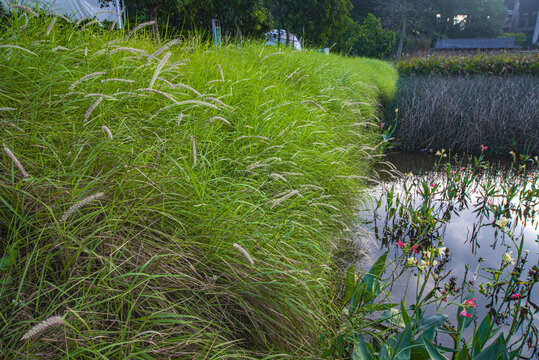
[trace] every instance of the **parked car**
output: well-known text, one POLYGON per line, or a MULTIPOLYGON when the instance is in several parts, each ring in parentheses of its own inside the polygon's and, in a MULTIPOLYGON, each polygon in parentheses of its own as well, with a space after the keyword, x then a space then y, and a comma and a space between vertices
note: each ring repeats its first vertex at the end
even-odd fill
POLYGON ((301 50, 301 44, 298 38, 293 34, 283 29, 277 30, 279 29, 273 29, 264 35, 267 40, 265 45, 276 45, 281 44, 290 46, 297 50, 301 50), (288 36, 288 41, 286 40, 288 36))

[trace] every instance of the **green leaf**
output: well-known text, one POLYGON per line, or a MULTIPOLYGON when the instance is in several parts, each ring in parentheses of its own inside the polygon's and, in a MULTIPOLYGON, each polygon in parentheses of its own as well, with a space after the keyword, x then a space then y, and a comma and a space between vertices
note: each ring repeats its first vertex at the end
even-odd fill
POLYGON ((351 300, 353 292, 354 292, 355 284, 355 268, 352 264, 348 269, 346 273, 345 280, 345 303, 347 303, 351 300))
POLYGON ((489 315, 486 315, 479 326, 473 337, 472 348, 472 357, 474 357, 481 352, 481 350, 486 343, 490 336, 491 323, 489 315))
POLYGON ((460 352, 457 355, 456 360, 467 360, 469 359, 469 355, 467 346, 465 345, 464 345, 460 352))
POLYGON ((354 346, 354 350, 352 354, 352 360, 370 360, 374 359, 374 357, 371 353, 367 344, 361 336, 356 337, 356 341, 354 346))
POLYGON ((445 314, 436 314, 427 317, 420 320, 418 332, 422 332, 427 330, 431 328, 437 329, 438 328, 447 320, 448 316, 445 314))
POLYGON ((505 345, 505 339, 503 333, 496 339, 494 343, 489 346, 475 357, 472 358, 475 360, 492 360, 496 359, 505 352, 507 352, 505 345))
POLYGON ((379 257, 368 273, 364 275, 360 282, 356 286, 350 302, 350 316, 353 316, 357 308, 360 304, 372 302, 380 293, 380 283, 379 279, 385 268, 386 259, 389 251, 387 251, 379 257))
POLYGON ((447 360, 447 358, 441 354, 440 353, 434 345, 427 339, 423 336, 422 335, 423 343, 429 354, 432 360, 447 360))
POLYGON ((395 336, 390 338, 382 347, 380 354, 380 360, 388 359, 399 360, 409 360, 411 353, 411 343, 412 323, 410 322, 403 331, 395 336))
POLYGON ((401 299, 400 307, 401 313, 402 320, 407 326, 410 320, 410 319, 404 304, 404 299, 401 299))

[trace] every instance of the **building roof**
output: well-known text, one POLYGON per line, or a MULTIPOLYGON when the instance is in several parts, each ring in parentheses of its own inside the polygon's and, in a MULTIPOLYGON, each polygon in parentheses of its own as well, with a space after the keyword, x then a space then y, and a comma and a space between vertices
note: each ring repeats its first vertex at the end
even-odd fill
POLYGON ((504 38, 496 39, 498 38, 475 39, 440 39, 436 42, 435 49, 511 49, 515 47, 514 40, 515 42, 514 36, 509 38, 504 38))

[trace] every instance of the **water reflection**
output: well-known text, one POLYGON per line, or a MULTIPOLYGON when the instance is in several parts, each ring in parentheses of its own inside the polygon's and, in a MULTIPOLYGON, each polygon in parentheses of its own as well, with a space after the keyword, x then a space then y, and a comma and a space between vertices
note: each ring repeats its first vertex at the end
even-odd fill
MULTIPOLYGON (((444 270, 437 279, 445 275, 444 282, 456 288, 473 290, 478 303, 477 314, 479 321, 503 301, 504 294, 481 294, 479 290, 487 285, 486 273, 498 270, 505 253, 517 260, 519 248, 524 251, 519 255, 527 261, 521 270, 522 282, 534 265, 539 266, 539 191, 538 187, 539 171, 536 167, 525 169, 526 163, 519 167, 510 167, 511 159, 494 160, 488 167, 475 163, 470 159, 453 160, 449 166, 435 167, 442 157, 434 155, 394 155, 387 158, 395 167, 400 176, 383 178, 381 184, 370 191, 373 195, 371 206, 362 213, 362 228, 371 234, 379 245, 379 249, 370 251, 371 262, 364 264, 365 269, 369 268, 374 260, 386 250, 390 251, 390 257, 396 260, 403 252, 397 241, 403 244, 420 244, 419 251, 442 246, 449 248, 449 256, 444 270)), ((415 277, 425 274, 406 267, 404 263, 392 264, 386 276, 402 276, 393 285, 390 292, 397 300, 406 296, 408 306, 414 305, 416 298, 415 277)), ((426 309, 432 313, 441 312, 448 314, 451 322, 456 323, 457 306, 451 305, 447 306, 442 302, 434 302, 426 309)), ((434 281, 436 275, 426 279, 427 290, 438 296, 446 290, 434 281)), ((539 291, 536 286, 528 296, 529 302, 536 305, 539 301, 539 291)), ((503 324, 505 319, 500 313, 498 323, 503 324)), ((451 339, 438 339, 443 343, 448 343, 451 339)), ((539 319, 535 317, 535 327, 539 326, 539 319)), ((469 328, 466 336, 470 336, 473 329, 469 328)), ((363 236, 358 236, 358 241, 362 241, 363 236)))

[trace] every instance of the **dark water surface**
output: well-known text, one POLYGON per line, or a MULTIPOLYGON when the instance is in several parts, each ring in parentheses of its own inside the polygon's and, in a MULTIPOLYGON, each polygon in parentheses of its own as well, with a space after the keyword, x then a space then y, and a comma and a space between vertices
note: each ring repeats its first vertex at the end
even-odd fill
MULTIPOLYGON (((502 188, 515 183, 519 189, 530 188, 539 175, 538 168, 528 170, 518 175, 508 169, 511 158, 491 161, 492 167, 479 173, 478 180, 468 191, 466 204, 451 203, 442 199, 441 195, 435 194, 433 205, 447 222, 440 224, 435 234, 449 250, 449 259, 444 270, 452 270, 446 281, 455 276, 458 287, 469 287, 473 289, 478 307, 476 315, 479 323, 486 315, 488 310, 485 306, 492 300, 479 293, 479 284, 485 284, 488 280, 485 268, 499 269, 504 253, 512 252, 513 259, 517 257, 517 244, 495 225, 492 213, 477 212, 486 189, 485 184, 490 183, 490 189, 499 195, 502 188), (482 268, 475 278, 474 273, 477 267, 482 268), (473 281, 463 284, 468 266, 466 281, 473 281)), ((393 187, 396 194, 402 194, 405 186, 410 188, 424 180, 431 184, 443 185, 448 176, 445 172, 433 170, 434 165, 440 158, 434 155, 406 155, 390 155, 386 160, 394 164, 397 170, 406 176, 382 179, 381 184, 369 190, 373 200, 361 215, 363 231, 370 235, 380 248, 375 248, 364 233, 358 234, 357 241, 363 242, 362 246, 372 248, 368 255, 370 259, 361 267, 366 271, 382 253, 389 250, 389 258, 394 259, 402 254, 401 248, 395 244, 395 237, 386 233, 393 230, 392 224, 387 222, 385 193, 393 187), (376 200, 382 199, 376 212, 376 200)), ((509 220, 505 228, 514 234, 513 239, 523 242, 527 255, 527 260, 520 278, 524 279, 532 265, 539 265, 539 208, 537 204, 527 211, 517 197, 510 202, 512 211, 504 213, 509 220)), ((418 271, 406 270, 400 280, 396 281, 390 292, 393 297, 391 302, 398 303, 405 294, 408 306, 415 304, 415 286, 418 271), (406 279, 410 279, 408 287, 406 279)), ((442 306, 428 305, 426 316, 438 312, 447 314, 451 323, 455 326, 457 317, 457 306, 451 304, 445 308, 442 302, 442 306)), ((536 285, 529 298, 534 304, 539 304, 539 290, 536 285)), ((494 205, 502 204, 507 199, 500 196, 491 196, 489 202, 494 205)), ((420 207, 421 198, 415 197, 411 201, 415 208, 420 207)), ((470 167, 462 163, 455 171, 470 171, 470 167)), ((426 293, 434 287, 433 279, 428 279, 426 293)), ((448 339, 438 339, 445 345, 452 346, 448 339)), ((539 327, 539 315, 534 316, 534 324, 539 327)), ((473 326, 464 334, 470 337, 473 326)), ((407 244, 411 239, 401 239, 407 244)), ((392 269, 397 270, 398 264, 392 269)))

